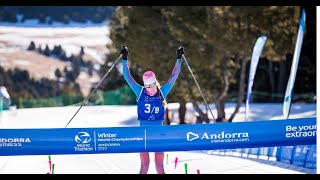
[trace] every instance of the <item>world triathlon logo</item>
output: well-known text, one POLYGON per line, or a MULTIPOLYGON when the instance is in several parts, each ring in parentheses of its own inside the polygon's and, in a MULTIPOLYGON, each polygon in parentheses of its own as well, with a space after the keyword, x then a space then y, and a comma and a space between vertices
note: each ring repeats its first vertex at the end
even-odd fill
POLYGON ((88 143, 92 140, 91 139, 90 135, 86 132, 79 132, 75 137, 75 141, 78 143, 84 143, 82 144, 88 143))
POLYGON ((199 135, 195 133, 191 132, 189 132, 185 135, 187 135, 187 141, 192 141, 199 138, 199 135))

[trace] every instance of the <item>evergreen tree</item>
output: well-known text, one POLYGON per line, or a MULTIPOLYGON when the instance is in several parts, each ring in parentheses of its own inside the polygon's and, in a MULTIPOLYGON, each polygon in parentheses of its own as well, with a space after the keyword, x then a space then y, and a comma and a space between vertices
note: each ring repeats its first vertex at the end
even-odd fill
POLYGON ((79 55, 81 57, 85 54, 84 49, 85 48, 81 46, 81 49, 79 55))
POLYGON ((27 49, 27 50, 32 51, 34 51, 36 48, 35 43, 32 41, 31 41, 27 49))
POLYGON ((57 78, 58 79, 62 77, 63 77, 63 76, 60 70, 57 68, 55 71, 55 75, 57 78))
POLYGON ((39 45, 36 51, 40 54, 44 53, 42 51, 41 45, 39 45))
POLYGON ((49 47, 47 46, 49 45, 46 45, 44 50, 43 53, 45 56, 50 56, 51 51, 49 47))

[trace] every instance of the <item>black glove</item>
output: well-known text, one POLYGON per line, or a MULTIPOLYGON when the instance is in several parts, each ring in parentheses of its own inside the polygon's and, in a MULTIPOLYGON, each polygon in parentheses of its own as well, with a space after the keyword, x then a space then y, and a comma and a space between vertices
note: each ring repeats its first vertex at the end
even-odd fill
POLYGON ((128 48, 125 46, 124 45, 122 51, 121 49, 122 58, 123 60, 127 60, 128 52, 128 48))
POLYGON ((181 59, 182 58, 182 54, 184 54, 184 48, 181 46, 179 46, 176 52, 177 56, 177 59, 181 59))

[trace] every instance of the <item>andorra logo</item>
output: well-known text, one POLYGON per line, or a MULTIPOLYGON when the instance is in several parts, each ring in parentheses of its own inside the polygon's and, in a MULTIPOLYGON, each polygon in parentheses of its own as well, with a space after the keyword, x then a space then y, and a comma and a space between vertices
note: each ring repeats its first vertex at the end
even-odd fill
POLYGON ((191 132, 189 132, 185 135, 187 135, 187 141, 191 141, 196 139, 199 138, 199 135, 195 133, 191 132))
POLYGON ((75 141, 78 143, 88 143, 92 140, 91 139, 90 135, 86 132, 79 132, 75 137, 75 141))

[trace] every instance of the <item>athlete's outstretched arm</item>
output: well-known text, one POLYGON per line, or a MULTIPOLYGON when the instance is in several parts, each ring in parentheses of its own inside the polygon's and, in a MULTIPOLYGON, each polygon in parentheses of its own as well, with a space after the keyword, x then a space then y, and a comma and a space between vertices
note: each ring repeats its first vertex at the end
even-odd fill
POLYGON ((130 71, 128 65, 128 60, 122 60, 122 66, 123 74, 124 78, 132 90, 133 90, 137 97, 138 97, 142 88, 142 86, 137 83, 133 78, 130 73, 130 71))
POLYGON ((163 94, 164 98, 166 98, 166 97, 173 87, 179 75, 181 69, 182 59, 177 59, 171 75, 167 82, 161 87, 161 90, 163 94))

